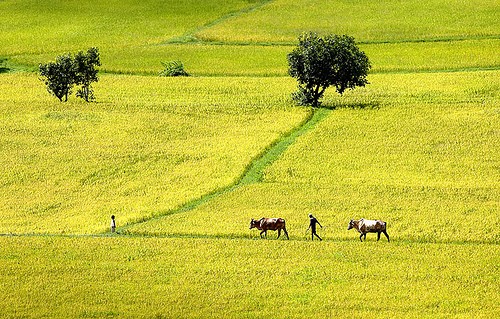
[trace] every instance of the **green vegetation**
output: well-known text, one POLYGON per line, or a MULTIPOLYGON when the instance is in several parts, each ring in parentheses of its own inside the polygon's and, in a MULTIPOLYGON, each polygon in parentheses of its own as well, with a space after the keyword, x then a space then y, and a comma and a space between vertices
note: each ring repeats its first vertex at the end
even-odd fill
POLYGON ((468 1, 456 0, 445 1, 439 0, 411 0, 405 1, 391 0, 373 1, 369 0, 347 1, 307 0, 290 1, 286 0, 275 0, 249 13, 225 21, 196 33, 195 36, 206 41, 218 41, 238 43, 251 42, 255 43, 278 42, 290 44, 294 42, 298 34, 305 30, 311 30, 322 33, 348 34, 355 37, 358 42, 392 42, 470 39, 499 37, 500 23, 498 19, 498 0, 472 0, 468 1))
POLYGON ((46 317, 57 318, 290 318, 369 317, 375 314, 401 318, 469 318, 492 318, 498 315, 498 278, 499 246, 483 245, 447 245, 445 250, 442 244, 384 243, 367 242, 363 244, 356 240, 345 242, 324 241, 320 243, 293 240, 287 241, 230 239, 122 238, 0 237, 0 275, 2 279, 3 297, 0 302, 4 316, 30 318, 46 317))
POLYGON ((0 36, 2 40, 0 82, 0 245, 0 318, 367 318, 499 318, 500 236, 497 225, 500 208, 500 76, 498 1, 344 1, 276 0, 88 1, 85 6, 75 1, 0 0, 0 36), (373 65, 368 87, 345 92, 342 98, 327 88, 321 111, 293 106, 290 96, 297 84, 287 74, 287 55, 303 31, 353 35, 373 65), (96 104, 72 99, 63 104, 47 94, 35 71, 38 65, 66 52, 74 52, 89 47, 98 47, 102 63, 100 81, 94 85, 96 104), (347 226, 349 219, 362 217, 386 219, 392 242, 378 241, 372 233, 363 244, 347 226), (260 239, 257 232, 248 230, 250 219, 265 216, 285 217, 291 240, 260 239), (192 77, 158 77, 160 61, 184 61, 192 77), (305 231, 311 211, 321 221, 323 242, 311 242, 305 231), (118 233, 109 234, 110 215, 117 215, 118 233))
POLYGON ((107 219, 113 214, 119 216, 119 222, 123 223, 148 217, 176 207, 189 200, 214 191, 236 181, 250 161, 270 144, 303 121, 309 111, 288 107, 285 102, 288 89, 281 79, 211 78, 171 78, 103 75, 95 88, 99 101, 90 109, 71 99, 66 105, 53 104, 34 75, 10 74, 2 78, 0 89, 4 94, 0 98, 1 144, 4 151, 0 163, 6 169, 1 172, 2 213, 4 217, 0 222, 0 232, 83 233, 104 231, 107 219), (269 86, 278 93, 269 96, 269 86))
POLYGON ((149 235, 186 236, 194 233, 200 236, 245 237, 248 233, 246 227, 250 219, 279 213, 285 218, 292 238, 303 239, 307 213, 312 212, 322 217, 321 222, 330 226, 325 238, 337 240, 355 239, 356 235, 345 231, 349 219, 369 216, 389 220, 389 232, 395 240, 412 240, 426 242, 486 242, 498 244, 500 240, 495 221, 500 208, 498 158, 500 147, 497 142, 500 119, 497 106, 500 86, 496 71, 464 73, 388 74, 371 76, 371 85, 324 102, 334 108, 310 133, 301 135, 276 162, 264 170, 261 183, 240 188, 190 212, 166 216, 126 229, 130 233, 149 235), (215 211, 218 218, 212 218, 215 211))
POLYGON ((289 66, 289 74, 298 80, 298 91, 292 94, 292 98, 300 105, 310 105, 316 107, 320 105, 320 100, 323 96, 326 89, 331 86, 335 88, 336 92, 342 95, 346 89, 353 89, 358 86, 364 87, 368 82, 366 79, 368 72, 371 66, 368 58, 364 52, 360 51, 352 37, 345 35, 329 35, 322 37, 314 33, 304 33, 299 38, 299 43, 297 47, 287 55, 289 66))
POLYGON ((162 62, 163 67, 164 65, 164 69, 161 73, 160 71, 160 76, 165 76, 169 77, 170 76, 189 76, 189 74, 185 71, 184 66, 184 64, 180 61, 170 61, 168 62, 162 62))
POLYGON ((67 102, 69 94, 71 94, 74 85, 81 85, 75 96, 83 98, 87 103, 95 99, 93 92, 92 83, 98 81, 98 71, 95 67, 100 65, 99 53, 97 48, 89 48, 86 53, 79 51, 74 57, 69 53, 56 57, 55 62, 51 62, 40 64, 39 69, 40 75, 46 86, 49 93, 53 94, 61 101, 67 102))

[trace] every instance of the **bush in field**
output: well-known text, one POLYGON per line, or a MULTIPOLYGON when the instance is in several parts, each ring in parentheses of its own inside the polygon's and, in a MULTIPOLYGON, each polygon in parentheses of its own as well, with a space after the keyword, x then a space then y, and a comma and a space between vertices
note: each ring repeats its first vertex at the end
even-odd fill
POLYGON ((46 85, 49 92, 57 97, 62 102, 64 97, 64 101, 68 101, 68 95, 71 94, 72 88, 75 82, 76 70, 74 62, 73 64, 73 59, 70 54, 66 54, 57 57, 55 61, 39 65, 40 75, 44 78, 43 80, 46 85))
POLYGON ((342 95, 347 88, 352 89, 358 86, 363 86, 368 83, 366 79, 368 71, 370 67, 370 63, 365 53, 359 50, 354 41, 354 38, 346 35, 328 35, 323 38, 312 32, 300 35, 298 46, 287 56, 289 65, 289 74, 299 82, 298 91, 292 94, 292 98, 300 105, 311 105, 316 107, 320 105, 319 101, 322 97, 326 89, 330 86, 335 86, 337 92, 342 95))
POLYGON ((170 77, 179 76, 189 76, 189 74, 185 71, 183 63, 180 61, 170 61, 168 62, 162 62, 163 67, 164 65, 164 69, 161 73, 160 71, 160 76, 170 77))
POLYGON ((81 87, 77 92, 77 97, 81 97, 88 102, 94 100, 93 90, 90 83, 98 81, 96 66, 100 66, 100 60, 97 48, 91 48, 85 53, 82 51, 78 52, 74 58, 68 53, 57 57, 55 61, 39 65, 40 74, 49 92, 57 97, 61 101, 67 101, 68 97, 71 93, 74 85, 81 85, 81 87))
POLYGON ((101 65, 99 53, 97 48, 93 47, 93 48, 88 49, 86 53, 82 51, 78 52, 74 59, 76 70, 75 84, 82 86, 77 92, 75 96, 83 98, 87 102, 95 100, 92 87, 91 86, 92 82, 98 82, 98 77, 97 75, 98 71, 94 68, 101 65))
POLYGON ((5 62, 8 60, 5 58, 0 58, 0 73, 4 73, 9 71, 9 68, 5 66, 5 62))

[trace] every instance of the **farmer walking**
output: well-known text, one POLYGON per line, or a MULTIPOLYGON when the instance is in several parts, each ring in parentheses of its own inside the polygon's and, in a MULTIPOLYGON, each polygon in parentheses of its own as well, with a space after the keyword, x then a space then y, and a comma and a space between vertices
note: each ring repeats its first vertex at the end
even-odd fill
POLYGON ((314 236, 316 236, 321 242, 322 240, 322 239, 316 232, 316 224, 318 224, 322 229, 322 226, 318 220, 311 214, 309 214, 310 223, 308 228, 307 231, 311 228, 312 233, 311 236, 312 240, 314 240, 314 236))
POLYGON ((113 214, 111 217, 111 225, 110 223, 111 232, 114 233, 116 229, 116 226, 115 217, 113 214))

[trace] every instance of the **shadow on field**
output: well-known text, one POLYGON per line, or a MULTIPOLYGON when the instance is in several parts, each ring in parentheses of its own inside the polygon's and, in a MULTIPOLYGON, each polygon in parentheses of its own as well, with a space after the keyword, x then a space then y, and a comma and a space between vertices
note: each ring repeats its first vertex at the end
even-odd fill
MULTIPOLYGON (((203 239, 218 240, 222 239, 237 240, 263 241, 306 242, 321 242, 317 240, 312 241, 309 233, 306 235, 290 234, 290 240, 283 235, 278 239, 276 233, 269 233, 267 238, 261 238, 257 232, 246 234, 237 233, 229 234, 214 234, 192 233, 155 233, 131 232, 126 230, 112 234, 102 234, 103 237, 118 237, 135 238, 139 237, 144 238, 160 238, 183 239, 203 239)), ((367 239, 366 241, 360 242, 358 236, 353 237, 349 236, 336 236, 329 238, 324 236, 322 242, 331 243, 354 243, 362 245, 369 245, 373 244, 382 245, 393 245, 436 244, 469 245, 499 244, 499 240, 485 240, 481 239, 473 240, 435 239, 426 239, 413 237, 401 238, 391 238, 391 242, 382 239, 378 241, 374 238, 367 239)))
POLYGON ((2 73, 6 73, 10 71, 10 70, 7 66, 6 68, 5 62, 8 60, 5 58, 1 58, 0 56, 0 74, 2 73))
POLYGON ((333 110, 340 109, 356 109, 361 110, 366 109, 370 110, 371 109, 379 109, 380 107, 380 102, 376 101, 371 101, 367 102, 332 102, 323 104, 321 107, 322 108, 333 110))

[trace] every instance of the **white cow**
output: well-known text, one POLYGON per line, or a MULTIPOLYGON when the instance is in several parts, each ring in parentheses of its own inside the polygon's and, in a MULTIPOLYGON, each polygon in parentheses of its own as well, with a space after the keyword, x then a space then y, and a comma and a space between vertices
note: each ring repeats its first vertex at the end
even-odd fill
POLYGON ((380 234, 383 233, 387 238, 390 242, 389 236, 386 231, 386 227, 387 223, 383 221, 379 220, 367 220, 363 218, 359 220, 351 220, 348 226, 348 230, 355 228, 360 234, 360 240, 363 241, 362 239, 363 235, 366 241, 366 233, 377 233, 377 242, 380 238, 380 234))

